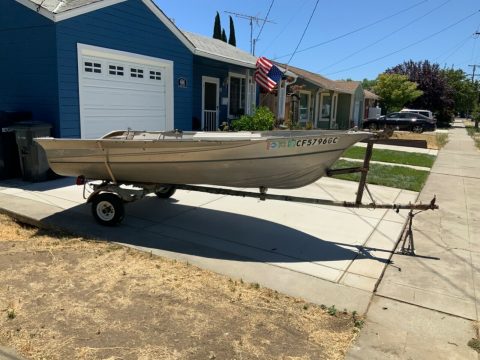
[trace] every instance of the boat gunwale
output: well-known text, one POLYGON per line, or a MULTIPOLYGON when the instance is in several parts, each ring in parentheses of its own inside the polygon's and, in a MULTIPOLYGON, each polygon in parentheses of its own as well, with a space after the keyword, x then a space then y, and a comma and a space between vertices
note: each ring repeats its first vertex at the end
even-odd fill
MULTIPOLYGON (((204 134, 208 134, 209 132, 185 132, 178 136, 168 135, 168 138, 148 139, 107 138, 91 139, 65 138, 44 137, 34 138, 40 142, 43 140, 58 142, 77 142, 96 143, 100 142, 111 143, 115 142, 130 143, 143 143, 166 142, 215 142, 219 143, 226 142, 250 142, 280 140, 304 138, 306 139, 313 138, 342 135, 363 135, 364 139, 373 136, 372 132, 348 130, 347 131, 335 130, 291 130, 287 131, 279 130, 279 135, 273 131, 259 132, 248 132, 252 134, 260 134, 260 137, 250 137, 246 136, 240 137, 235 137, 236 132, 225 132, 225 137, 220 136, 209 138, 208 136, 195 138, 193 136, 198 133, 204 134), (183 134, 189 135, 183 138, 183 134)), ((150 132, 146 131, 141 133, 158 134, 160 137, 164 132, 150 132)), ((210 132, 218 135, 221 132, 210 132)))

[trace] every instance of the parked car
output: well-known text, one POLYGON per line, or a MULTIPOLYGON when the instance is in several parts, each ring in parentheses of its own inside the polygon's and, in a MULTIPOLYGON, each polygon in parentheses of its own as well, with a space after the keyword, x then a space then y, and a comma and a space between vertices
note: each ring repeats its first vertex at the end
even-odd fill
POLYGON ((408 112, 396 112, 375 118, 369 118, 363 122, 363 128, 366 129, 374 130, 386 128, 392 128, 398 130, 406 130, 420 133, 424 131, 434 131, 436 128, 436 120, 416 113, 408 112))
POLYGON ((431 119, 434 119, 434 117, 431 111, 427 110, 419 109, 409 109, 405 108, 400 111, 400 112, 404 112, 415 113, 425 116, 431 119))

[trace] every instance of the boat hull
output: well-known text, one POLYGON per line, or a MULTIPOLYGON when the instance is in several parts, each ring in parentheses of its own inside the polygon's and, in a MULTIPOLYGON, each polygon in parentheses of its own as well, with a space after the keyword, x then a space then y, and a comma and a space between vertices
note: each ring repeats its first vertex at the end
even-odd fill
POLYGON ((237 138, 233 135, 216 135, 195 137, 194 133, 176 137, 166 137, 144 136, 145 140, 138 136, 130 140, 115 137, 95 140, 63 139, 41 138, 35 140, 45 149, 51 169, 58 174, 66 176, 77 176, 82 175, 90 179, 110 180, 122 183, 167 184, 204 184, 224 186, 243 187, 298 188, 311 183, 325 175, 327 169, 340 157, 344 150, 356 142, 369 137, 370 133, 358 132, 312 131, 304 132, 281 132, 255 133, 261 135, 249 138, 237 138))

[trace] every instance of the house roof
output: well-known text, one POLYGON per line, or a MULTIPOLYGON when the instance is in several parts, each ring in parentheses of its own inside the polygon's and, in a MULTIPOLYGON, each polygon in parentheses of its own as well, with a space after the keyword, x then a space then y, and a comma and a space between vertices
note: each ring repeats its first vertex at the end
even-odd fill
POLYGON ((81 7, 94 3, 104 1, 102 0, 30 0, 31 2, 44 9, 52 13, 57 14, 61 13, 81 7))
POLYGON ((353 94, 361 84, 361 82, 357 81, 353 81, 337 80, 336 82, 338 87, 348 93, 353 94))
MULTIPOLYGON (((289 70, 294 73, 299 77, 312 83, 326 90, 330 90, 339 92, 344 93, 353 93, 349 91, 343 86, 336 81, 332 80, 320 75, 303 69, 288 65, 288 71, 289 70)), ((282 67, 287 67, 285 64, 274 62, 278 65, 282 67)))
MULTIPOLYGON (((158 7, 152 0, 142 0, 145 4, 177 37, 183 43, 196 55, 220 61, 251 68, 255 68, 256 58, 248 53, 219 40, 196 34, 180 31, 176 26, 158 7)), ((24 5, 54 21, 60 21, 95 10, 124 2, 125 0, 15 0, 24 5)))
POLYGON ((364 92, 364 94, 365 98, 369 99, 373 99, 376 100, 380 99, 380 97, 374 93, 370 91, 365 89, 364 92))
POLYGON ((187 38, 194 46, 196 55, 203 56, 210 58, 214 58, 218 60, 248 67, 255 68, 257 58, 254 56, 236 47, 217 39, 185 31, 182 31, 187 38))

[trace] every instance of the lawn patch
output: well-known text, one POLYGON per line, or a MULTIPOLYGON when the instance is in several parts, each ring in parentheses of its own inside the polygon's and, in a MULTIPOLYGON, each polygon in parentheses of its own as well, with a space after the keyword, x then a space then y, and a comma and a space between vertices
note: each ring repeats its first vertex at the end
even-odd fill
POLYGON ((480 149, 480 129, 476 128, 473 126, 467 125, 466 128, 468 135, 471 136, 475 143, 476 147, 480 149))
MULTIPOLYGON (((375 149, 374 147, 372 158, 371 160, 376 161, 399 164, 427 167, 431 168, 435 160, 435 156, 426 154, 406 152, 393 150, 375 149)), ((358 159, 363 159, 365 156, 366 148, 355 146, 346 150, 342 156, 347 158, 358 159)))
MULTIPOLYGON (((418 192, 422 189, 427 179, 429 172, 405 167, 376 164, 370 164, 370 168, 367 179, 367 183, 415 191, 418 192)), ((358 167, 358 162, 354 162, 343 160, 338 160, 331 169, 354 167, 358 167)), ((354 173, 352 174, 346 174, 336 175, 333 177, 340 179, 354 181, 358 182, 360 179, 360 173, 354 173)))

